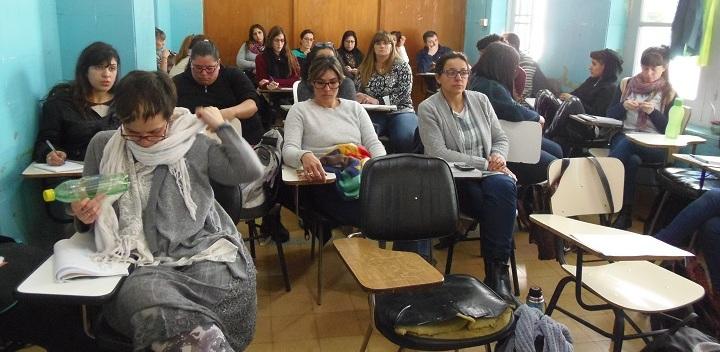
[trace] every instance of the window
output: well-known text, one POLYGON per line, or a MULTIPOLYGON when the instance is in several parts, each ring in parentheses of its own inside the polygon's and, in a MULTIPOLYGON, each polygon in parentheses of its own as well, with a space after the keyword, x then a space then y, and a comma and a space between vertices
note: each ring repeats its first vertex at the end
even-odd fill
POLYGON ((537 61, 541 57, 544 44, 544 29, 545 15, 547 7, 547 0, 514 0, 510 2, 509 21, 509 29, 520 37, 520 50, 527 53, 537 61))
MULTIPOLYGON (((633 76, 641 71, 640 61, 642 53, 646 48, 653 46, 670 45, 671 39, 671 27, 677 6, 678 0, 642 0, 640 12, 633 67, 633 76)), ((670 62, 669 70, 670 74, 670 81, 680 97, 689 100, 694 100, 697 95, 697 91, 700 75, 700 68, 697 64, 697 57, 677 57, 670 62)))

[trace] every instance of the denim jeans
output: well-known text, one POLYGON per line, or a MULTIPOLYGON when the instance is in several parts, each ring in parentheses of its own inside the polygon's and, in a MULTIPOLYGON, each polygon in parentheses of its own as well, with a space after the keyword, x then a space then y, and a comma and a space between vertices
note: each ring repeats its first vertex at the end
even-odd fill
POLYGON ((619 159, 623 163, 625 170, 625 174, 623 200, 623 205, 632 205, 634 200, 636 181, 636 176, 639 166, 643 162, 660 162, 665 160, 665 150, 644 147, 634 143, 628 139, 624 133, 617 133, 611 141, 609 156, 619 159))
POLYGON ((481 244, 483 257, 489 260, 507 262, 512 248, 512 236, 516 212, 516 201, 517 191, 515 183, 508 175, 495 175, 478 180, 457 180, 457 186, 460 209, 464 213, 479 221, 480 232, 482 236, 481 244))
POLYGON ((545 181, 547 178, 547 171, 550 163, 555 160, 563 157, 563 151, 559 144, 547 138, 542 138, 540 159, 537 164, 517 163, 508 162, 508 168, 517 176, 519 185, 529 185, 539 183, 545 181))
POLYGON ((676 246, 684 245, 695 232, 699 230, 701 231, 697 241, 704 254, 712 284, 714 290, 720 292, 720 189, 713 189, 706 192, 699 198, 692 202, 677 215, 670 224, 655 235, 655 237, 669 244, 676 246))
POLYGON ((415 131, 418 126, 418 119, 416 113, 410 112, 389 113, 371 112, 370 117, 375 126, 378 136, 388 135, 392 152, 397 153, 409 153, 413 151, 414 147, 414 141, 415 131))

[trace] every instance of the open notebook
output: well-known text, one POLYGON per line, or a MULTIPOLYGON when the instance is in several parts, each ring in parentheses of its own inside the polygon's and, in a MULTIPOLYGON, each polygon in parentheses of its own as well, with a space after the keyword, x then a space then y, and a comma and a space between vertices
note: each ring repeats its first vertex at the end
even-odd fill
POLYGON ((101 262, 93 259, 96 249, 94 239, 90 233, 77 233, 72 238, 60 240, 54 244, 54 277, 56 281, 63 281, 76 278, 83 277, 120 276, 127 276, 129 264, 116 262, 101 262))
POLYGON ((67 160, 63 165, 57 166, 52 166, 45 163, 34 163, 34 167, 45 170, 58 173, 63 172, 82 172, 84 167, 83 164, 67 160))

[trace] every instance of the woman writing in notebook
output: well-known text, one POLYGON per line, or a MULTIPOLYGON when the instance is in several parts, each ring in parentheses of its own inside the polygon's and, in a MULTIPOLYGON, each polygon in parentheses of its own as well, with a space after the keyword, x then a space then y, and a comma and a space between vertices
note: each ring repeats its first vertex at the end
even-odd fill
POLYGON ((79 56, 75 69, 75 79, 70 82, 58 84, 50 90, 43 106, 34 154, 35 161, 57 166, 61 165, 67 160, 83 160, 89 141, 97 132, 117 128, 120 123, 111 112, 110 105, 114 96, 114 88, 120 64, 119 55, 113 47, 103 42, 95 42, 84 49, 79 56), (50 142, 57 150, 53 151, 46 141, 50 142))
POLYGON ((265 49, 263 53, 256 56, 256 75, 257 83, 260 88, 272 90, 280 88, 290 88, 295 81, 299 80, 300 70, 299 64, 295 56, 291 52, 286 42, 286 36, 283 29, 277 25, 271 28, 266 40, 265 49))
POLYGON ((482 252, 485 263, 485 283, 504 298, 512 299, 509 282, 508 262, 512 246, 512 235, 516 210, 516 193, 515 176, 507 167, 505 158, 508 152, 509 143, 489 100, 483 93, 465 90, 471 70, 466 58, 462 53, 454 52, 441 57, 435 67, 436 79, 440 87, 439 91, 421 103, 418 110, 420 136, 425 147, 425 154, 441 158, 449 162, 462 162, 479 170, 497 171, 497 174, 479 179, 457 181, 460 209, 479 221, 482 237, 482 252))
POLYGON ((115 130, 98 133, 89 144, 83 175, 127 173, 131 181, 129 190, 123 194, 71 202, 78 232, 92 231, 98 248, 98 259, 134 263, 138 266, 125 280, 116 295, 103 308, 107 322, 114 330, 133 340, 134 350, 177 351, 184 349, 218 351, 243 350, 251 340, 255 326, 256 296, 255 268, 234 223, 214 198, 211 181, 230 186, 253 181, 262 176, 262 166, 251 146, 225 121, 220 110, 214 107, 198 107, 193 116, 187 108, 176 108, 175 86, 165 73, 132 71, 118 83, 114 105, 122 126, 115 130), (206 129, 214 131, 221 140, 219 144, 202 133, 206 129))

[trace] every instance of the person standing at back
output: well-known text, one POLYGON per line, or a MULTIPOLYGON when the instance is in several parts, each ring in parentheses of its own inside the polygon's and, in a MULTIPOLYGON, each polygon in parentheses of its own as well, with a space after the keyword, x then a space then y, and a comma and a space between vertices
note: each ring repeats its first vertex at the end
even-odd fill
MULTIPOLYGON (((431 72, 434 70, 435 64, 441 57, 452 52, 452 49, 440 45, 437 33, 434 31, 430 30, 423 33, 423 41, 425 44, 424 48, 419 51, 416 56, 416 62, 418 73, 424 73, 431 72)), ((437 91, 437 83, 435 79, 431 77, 426 77, 425 81, 429 91, 433 92, 437 91)))

